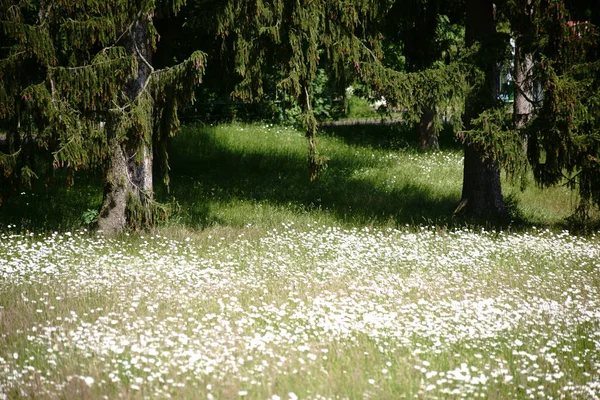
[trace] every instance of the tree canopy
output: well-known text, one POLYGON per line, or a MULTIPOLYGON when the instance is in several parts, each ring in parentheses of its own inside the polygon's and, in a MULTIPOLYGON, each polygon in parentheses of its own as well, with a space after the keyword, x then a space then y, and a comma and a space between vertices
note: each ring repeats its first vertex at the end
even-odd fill
POLYGON ((538 60, 537 69, 543 95, 537 106, 537 116, 525 130, 529 138, 528 157, 537 180, 542 186, 556 185, 566 178, 568 185, 579 190, 581 198, 580 211, 585 212, 589 204, 600 205, 600 33, 591 22, 592 18, 598 22, 599 12, 597 5, 593 13, 591 8, 585 17, 590 20, 573 20, 569 13, 568 3, 544 1, 537 2, 534 17, 535 33, 535 50, 538 60))
POLYGON ((161 70, 155 70, 150 61, 158 39, 153 23, 155 13, 176 13, 182 5, 182 1, 65 1, 6 1, 0 3, 0 33, 3 45, 0 55, 0 123, 7 133, 10 153, 0 155, 0 166, 3 182, 30 184, 32 178, 51 172, 50 168, 68 167, 71 171, 101 166, 106 172, 107 187, 103 209, 108 213, 116 199, 112 197, 117 187, 121 187, 127 205, 119 208, 119 223, 109 228, 116 231, 136 222, 143 224, 150 223, 155 214, 150 211, 134 216, 135 203, 142 203, 147 210, 152 202, 152 161, 154 152, 163 172, 167 173, 166 140, 178 129, 177 107, 193 98, 195 84, 201 81, 205 60, 204 53, 197 51, 181 64, 161 70), (117 153, 122 153, 124 165, 117 172, 117 153))

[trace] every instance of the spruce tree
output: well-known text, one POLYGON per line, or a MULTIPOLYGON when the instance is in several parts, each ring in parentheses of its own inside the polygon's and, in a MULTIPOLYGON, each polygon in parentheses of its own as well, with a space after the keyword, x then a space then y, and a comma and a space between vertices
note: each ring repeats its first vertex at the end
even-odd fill
POLYGON ((0 153, 0 171, 4 185, 20 182, 29 186, 33 179, 56 168, 67 168, 72 171, 98 167, 103 168, 106 184, 104 197, 98 220, 98 227, 110 235, 129 227, 145 227, 154 223, 164 209, 153 200, 153 165, 155 161, 167 180, 166 140, 178 129, 177 109, 192 98, 194 86, 201 81, 205 60, 204 53, 195 52, 184 62, 171 68, 154 70, 151 59, 159 37, 153 25, 154 14, 172 14, 179 10, 184 0, 160 1, 91 0, 75 1, 1 0, 0 5, 0 123, 8 136, 8 153, 0 153))
POLYGON ((464 139, 464 167, 462 197, 456 212, 479 218, 506 218, 506 209, 501 189, 500 174, 500 169, 498 161, 482 144, 491 140, 495 146, 499 140, 489 138, 484 129, 473 135, 473 130, 477 130, 476 120, 485 112, 498 107, 498 97, 497 68, 504 58, 503 42, 497 33, 495 8, 493 0, 466 0, 465 42, 467 46, 477 45, 477 52, 474 57, 474 64, 483 74, 484 80, 469 95, 466 100, 465 111, 465 128, 468 132, 464 139))
MULTIPOLYGON (((517 85, 517 97, 512 122, 503 106, 489 104, 480 110, 479 115, 471 117, 471 129, 465 132, 467 142, 477 147, 479 160, 488 160, 490 166, 501 165, 512 175, 516 172, 523 173, 526 161, 533 171, 535 181, 543 187, 565 183, 579 193, 580 202, 576 210, 585 218, 591 205, 600 206, 600 165, 597 160, 600 156, 600 37, 596 25, 600 19, 598 7, 593 3, 556 0, 516 0, 504 3, 500 10, 504 12, 516 37, 517 51, 515 62, 517 85), (581 17, 575 17, 569 10, 577 11, 581 17), (526 147, 527 160, 523 160, 526 147), (537 88, 532 94, 534 84, 537 88)), ((488 194, 500 193, 498 183, 497 190, 488 190, 488 194)), ((465 154, 465 171, 470 164, 465 154)), ((465 173, 465 186, 469 182, 465 173)))
POLYGON ((312 107, 313 83, 321 61, 327 66, 328 75, 336 87, 341 88, 357 79, 361 80, 376 93, 384 97, 389 106, 403 108, 405 121, 417 124, 428 110, 436 109, 432 127, 437 133, 441 129, 443 117, 447 114, 456 120, 460 118, 463 108, 462 100, 469 89, 466 67, 459 62, 406 74, 385 66, 382 62, 383 29, 392 1, 384 0, 364 0, 350 1, 332 0, 316 1, 276 0, 272 2, 264 2, 256 0, 228 0, 224 3, 219 34, 229 39, 236 58, 236 71, 241 78, 234 95, 247 100, 258 100, 263 93, 265 72, 276 65, 284 78, 278 83, 282 90, 299 100, 302 110, 302 121, 308 139, 311 179, 315 178, 327 159, 318 155, 316 143, 317 123, 312 107))
POLYGON ((533 19, 537 57, 537 78, 542 89, 542 100, 536 111, 536 116, 524 129, 529 138, 528 157, 537 182, 543 186, 555 185, 565 181, 572 188, 577 190, 580 196, 578 211, 585 217, 591 205, 600 206, 600 33, 596 24, 600 23, 600 8, 596 2, 548 0, 536 0, 533 19), (570 9, 578 13, 571 14, 570 9))

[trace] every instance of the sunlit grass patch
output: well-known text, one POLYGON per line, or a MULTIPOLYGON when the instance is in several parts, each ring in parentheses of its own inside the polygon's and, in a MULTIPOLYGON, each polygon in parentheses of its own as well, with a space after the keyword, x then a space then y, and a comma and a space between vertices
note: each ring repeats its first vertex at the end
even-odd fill
MULTIPOLYGON (((460 227, 470 223, 491 226, 485 221, 472 221, 452 215, 460 201, 463 175, 463 158, 460 146, 445 144, 440 151, 424 152, 416 150, 412 130, 401 124, 389 125, 329 127, 323 128, 318 137, 319 153, 328 158, 327 167, 313 183, 309 178, 307 144, 304 132, 293 128, 264 123, 260 124, 192 125, 184 126, 170 144, 170 192, 156 176, 156 199, 170 205, 173 212, 167 225, 171 233, 181 230, 194 231, 209 228, 241 229, 250 224, 261 231, 292 221, 301 224, 317 222, 329 225, 388 227, 430 225, 445 227, 460 227)), ((35 181, 34 188, 4 198, 0 215, 0 230, 14 224, 21 230, 41 232, 65 231, 89 227, 101 202, 102 194, 101 173, 76 174, 74 188, 64 187, 64 171, 55 171, 55 180, 48 185, 41 180, 35 181)), ((527 176, 525 190, 521 190, 521 184, 503 180, 503 191, 509 205, 514 226, 541 226, 562 229, 578 203, 574 192, 563 186, 543 190, 535 186, 532 176, 527 176)), ((598 213, 591 214, 596 222, 598 213)))
POLYGON ((328 166, 315 183, 308 180, 306 140, 303 133, 293 129, 276 126, 238 125, 215 126, 190 126, 179 134, 173 145, 172 195, 181 203, 183 211, 177 222, 200 227, 224 225, 243 226, 248 223, 269 227, 288 221, 303 223, 318 221, 328 224, 393 226, 405 222, 418 224, 427 221, 449 221, 460 196, 460 174, 456 173, 462 166, 462 157, 454 152, 429 155, 405 149, 353 145, 334 135, 326 135, 319 138, 319 151, 329 159, 328 166))
MULTIPOLYGON (((175 139, 172 148, 172 196, 182 205, 182 213, 175 218, 175 223, 197 228, 220 226, 242 227, 250 223, 268 228, 290 221, 303 224, 315 221, 334 225, 394 227, 405 224, 416 225, 463 226, 468 222, 452 215, 460 200, 463 176, 463 157, 460 148, 447 148, 433 152, 419 152, 412 146, 405 127, 387 126, 326 128, 318 138, 320 153, 329 159, 327 168, 316 181, 310 183, 308 175, 306 141, 303 132, 290 128, 267 124, 234 124, 214 126, 193 125, 185 127, 175 139)), ((520 183, 503 180, 503 188, 508 200, 514 223, 521 225, 561 226, 574 210, 577 200, 572 191, 563 187, 541 190, 527 177, 528 184, 523 191, 520 183)))
POLYGON ((600 245, 596 236, 585 238, 542 230, 519 233, 428 227, 399 229, 355 228, 317 223, 289 223, 270 230, 211 228, 204 233, 174 239, 160 234, 106 239, 82 233, 44 235, 4 233, 0 240, 0 397, 82 398, 202 397, 231 398, 354 398, 451 397, 516 398, 592 397, 599 394, 600 366, 600 245))

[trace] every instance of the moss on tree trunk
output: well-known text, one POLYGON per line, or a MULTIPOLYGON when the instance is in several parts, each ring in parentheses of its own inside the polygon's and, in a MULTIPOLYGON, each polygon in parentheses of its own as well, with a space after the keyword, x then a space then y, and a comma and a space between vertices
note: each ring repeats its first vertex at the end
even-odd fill
POLYGON ((132 27, 124 39, 124 45, 128 52, 136 58, 138 65, 137 76, 128 83, 124 90, 132 106, 141 107, 141 120, 131 126, 126 132, 126 137, 122 138, 117 133, 119 129, 118 124, 123 123, 119 117, 110 120, 108 131, 111 136, 110 157, 110 165, 107 171, 104 196, 98 219, 98 229, 107 234, 112 235, 120 232, 128 228, 144 228, 154 220, 152 167, 153 155, 151 140, 152 135, 151 104, 140 99, 146 89, 152 70, 150 63, 152 51, 148 34, 148 19, 139 19, 132 27))

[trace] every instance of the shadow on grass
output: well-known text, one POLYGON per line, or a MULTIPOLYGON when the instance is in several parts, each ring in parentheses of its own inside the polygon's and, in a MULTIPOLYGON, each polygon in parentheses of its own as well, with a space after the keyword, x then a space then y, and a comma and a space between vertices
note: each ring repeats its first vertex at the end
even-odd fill
MULTIPOLYGON (((340 138, 346 143, 350 145, 383 149, 397 150, 408 148, 417 148, 418 138, 415 130, 413 127, 400 122, 394 123, 371 124, 367 125, 360 124, 352 125, 331 125, 325 126, 320 129, 320 134, 324 136, 328 136, 340 138)), ((449 124, 445 124, 438 137, 440 149, 451 149, 455 150, 463 148, 461 143, 457 141, 453 127, 449 124)))
MULTIPOLYGON (((302 214, 327 215, 342 224, 355 225, 437 225, 442 227, 465 226, 499 227, 496 222, 467 220, 453 217, 453 212, 459 201, 458 195, 445 195, 418 183, 385 183, 385 170, 373 179, 362 173, 366 170, 382 170, 370 157, 354 156, 355 150, 362 148, 407 148, 414 144, 398 135, 397 128, 383 125, 377 133, 371 125, 361 129, 345 126, 328 128, 324 135, 335 136, 352 147, 340 145, 337 151, 325 152, 331 157, 326 170, 316 182, 309 182, 306 148, 299 143, 287 148, 271 144, 263 146, 232 146, 223 142, 221 137, 210 130, 200 127, 184 130, 174 141, 170 152, 171 172, 171 193, 166 193, 165 188, 157 184, 157 199, 162 202, 174 198, 182 207, 175 221, 195 229, 224 224, 244 225, 252 221, 252 214, 263 204, 265 214, 275 209, 281 214, 274 220, 302 214), (237 217, 232 219, 228 214, 237 213, 237 217)), ((37 190, 5 197, 0 210, 0 230, 12 224, 20 231, 64 231, 86 226, 86 212, 92 209, 92 213, 100 207, 103 188, 98 174, 78 174, 74 188, 67 188, 59 171, 56 182, 48 186, 38 183, 37 190)), ((512 229, 526 228, 532 225, 519 216, 516 198, 507 197, 507 204, 513 211, 512 229)), ((561 224, 560 229, 565 227, 579 232, 597 229, 599 225, 596 220, 593 224, 561 224)))
POLYGON ((37 232, 64 231, 87 227, 89 221, 95 214, 101 203, 103 190, 99 175, 87 172, 87 174, 78 174, 75 178, 75 185, 71 188, 66 185, 64 174, 58 173, 53 182, 47 186, 39 181, 29 190, 22 191, 11 189, 2 191, 5 195, 0 210, 0 229, 6 228, 10 225, 15 227, 17 231, 33 231, 37 232))
MULTIPOLYGON (((176 138, 171 150, 171 194, 188 214, 181 222, 197 227, 209 226, 220 222, 218 216, 211 212, 212 205, 245 201, 262 202, 308 212, 319 210, 330 214, 343 223, 368 225, 381 223, 410 224, 434 224, 453 225, 452 213, 460 199, 452 196, 441 196, 420 185, 406 183, 401 186, 376 184, 354 173, 372 165, 367 159, 332 154, 327 169, 315 182, 309 182, 307 162, 303 152, 291 153, 275 149, 269 152, 250 152, 246 149, 236 151, 220 142, 216 136, 199 128, 176 138)), ((373 140, 366 135, 354 144, 364 146, 366 140, 373 140)), ((166 197, 164 192, 158 196, 166 197)))

